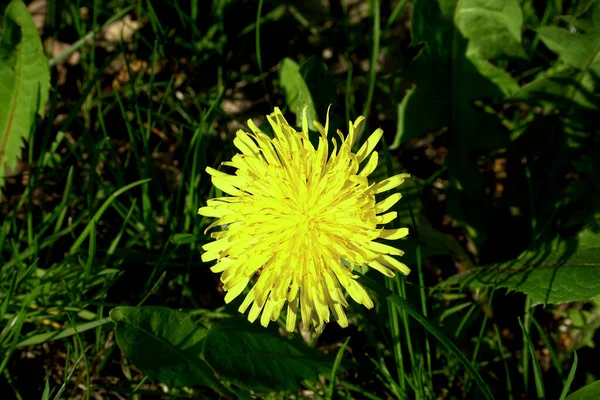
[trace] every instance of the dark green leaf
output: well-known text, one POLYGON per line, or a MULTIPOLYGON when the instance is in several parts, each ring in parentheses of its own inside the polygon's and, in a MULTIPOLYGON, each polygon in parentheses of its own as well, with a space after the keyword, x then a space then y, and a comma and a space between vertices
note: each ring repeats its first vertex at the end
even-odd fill
POLYGON ((469 41, 466 55, 487 59, 494 59, 504 55, 524 57, 525 53, 521 46, 521 33, 523 21, 523 15, 518 0, 462 0, 456 12, 456 20, 458 29, 469 41))
POLYGON ((163 307, 118 307, 110 311, 110 318, 116 325, 116 339, 120 349, 126 357, 152 379, 162 382, 168 386, 181 385, 191 386, 196 385, 220 386, 207 362, 202 359, 202 352, 207 332, 205 328, 193 322, 188 314, 163 307))
POLYGON ((508 101, 520 101, 542 105, 547 111, 555 107, 571 109, 574 103, 588 109, 594 109, 598 108, 598 100, 594 98, 592 94, 596 85, 592 76, 588 73, 581 77, 580 73, 572 67, 567 66, 563 64, 559 64, 544 71, 537 75, 535 79, 523 86, 509 97, 508 101))
POLYGON ((317 351, 309 347, 300 340, 292 341, 282 337, 272 330, 248 323, 244 318, 234 318, 221 321, 212 326, 206 340, 204 353, 206 361, 223 377, 242 386, 260 389, 297 389, 299 382, 306 379, 316 381, 319 373, 326 373, 330 371, 333 361, 327 359, 317 351))
POLYGON ((546 26, 538 29, 538 34, 545 45, 551 50, 556 53, 565 64, 582 70, 585 69, 600 74, 600 30, 591 32, 586 34, 572 33, 564 29, 552 26, 546 26))
POLYGON ((566 400, 596 400, 600 398, 600 381, 597 381, 591 384, 590 384, 567 396, 566 400))
POLYGON ((582 300, 588 300, 600 295, 600 234, 586 229, 581 232, 575 237, 568 240, 557 240, 535 251, 526 251, 515 261, 470 270, 455 276, 446 281, 443 285, 457 284, 468 287, 475 288, 486 286, 502 287, 510 290, 522 292, 530 296, 534 305, 550 303, 563 303, 582 300))

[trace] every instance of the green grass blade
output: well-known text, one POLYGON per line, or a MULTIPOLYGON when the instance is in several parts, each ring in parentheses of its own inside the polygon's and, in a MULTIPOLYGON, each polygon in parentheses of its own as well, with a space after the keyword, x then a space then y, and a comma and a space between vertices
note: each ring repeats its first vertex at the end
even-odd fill
MULTIPOLYGON (((390 304, 389 309, 389 315, 391 332, 394 351, 394 355, 397 367, 398 380, 402 391, 406 392, 406 378, 404 366, 404 360, 402 348, 400 341, 400 327, 399 320, 402 319, 403 324, 407 329, 408 327, 406 316, 401 309, 390 304)), ((394 174, 392 159, 386 140, 382 137, 382 145, 387 171, 388 177, 392 177, 394 174)), ((394 291, 394 280, 388 279, 386 282, 386 286, 392 291, 394 291)), ((401 290, 400 284, 398 283, 400 278, 396 277, 397 294, 403 294, 405 290, 401 290)), ((394 220, 391 225, 395 228, 398 228, 398 220, 394 220)), ((411 352, 411 357, 412 365, 414 365, 414 359, 411 352)), ((410 340, 410 335, 407 334, 407 340, 410 340)))
POLYGON ((526 343, 525 344, 528 348, 532 361, 537 395, 538 399, 545 399, 545 391, 543 382, 542 373, 541 367, 538 360, 536 356, 535 349, 529 333, 525 327, 520 317, 519 318, 519 323, 522 329, 525 339, 526 343))
POLYGON ((109 19, 101 26, 89 32, 84 36, 71 45, 67 50, 55 57, 49 60, 48 64, 51 69, 61 61, 67 58, 77 51, 83 46, 87 44, 95 35, 106 27, 117 21, 121 20, 124 16, 130 12, 135 6, 131 5, 120 12, 116 14, 109 19))
POLYGON ((569 374, 567 378, 560 396, 559 400, 564 400, 568 394, 576 372, 578 364, 578 357, 577 352, 574 352, 574 355, 573 364, 570 370, 569 374))
POLYGON ((119 189, 110 195, 105 201, 95 214, 94 216, 72 246, 69 252, 69 255, 74 255, 79 249, 83 242, 89 234, 95 221, 99 221, 101 216, 114 200, 123 193, 137 186, 141 185, 150 181, 152 179, 143 179, 127 185, 124 187, 119 189))
POLYGON ((508 361, 509 356, 505 353, 501 335, 497 325, 493 324, 494 329, 496 337, 496 340, 499 350, 504 367, 506 377, 506 381, 505 381, 507 389, 508 396, 509 400, 513 398, 512 391, 512 383, 508 361))
POLYGON ((562 376, 563 373, 561 364, 552 346, 551 345, 549 340, 543 329, 532 315, 531 320, 535 326, 541 338, 549 352, 553 365, 557 372, 558 376, 562 376))
MULTIPOLYGON (((367 96, 363 109, 363 116, 367 117, 371 107, 376 81, 377 61, 379 56, 380 48, 381 20, 379 0, 371 0, 370 3, 373 16, 373 39, 369 75, 369 82, 367 96)), ((361 125, 357 133, 356 140, 355 142, 357 146, 361 146, 361 139, 366 123, 361 125)))
POLYGON ((330 377, 330 381, 326 395, 326 399, 330 400, 333 398, 336 375, 338 369, 340 365, 346 348, 349 342, 350 338, 349 336, 341 347, 336 356, 332 369, 330 377))
POLYGON ((376 292, 380 297, 393 303, 400 307, 418 322, 430 333, 434 336, 447 348, 450 353, 454 355, 467 370, 475 381, 487 400, 494 398, 487 385, 479 373, 458 347, 435 325, 431 322, 409 303, 403 298, 383 287, 369 277, 362 275, 359 279, 360 283, 364 284, 368 288, 376 292))
POLYGON ((68 328, 58 331, 48 332, 32 336, 18 343, 15 347, 19 348, 26 347, 61 339, 73 336, 77 333, 81 333, 95 328, 111 322, 109 318, 105 318, 99 320, 83 323, 73 327, 68 328))

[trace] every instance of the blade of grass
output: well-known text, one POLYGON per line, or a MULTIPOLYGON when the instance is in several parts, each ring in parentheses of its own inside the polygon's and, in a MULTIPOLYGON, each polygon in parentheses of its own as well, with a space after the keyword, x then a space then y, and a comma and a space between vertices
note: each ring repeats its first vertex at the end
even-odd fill
POLYGON ((88 247, 88 255, 83 276, 81 278, 81 286, 82 294, 84 293, 87 286, 87 282, 92 273, 93 268, 96 257, 96 227, 97 221, 91 220, 92 224, 89 238, 88 247))
MULTIPOLYGON (((477 304, 472 304, 468 311, 467 312, 461 320, 454 334, 454 338, 458 338, 462 330, 466 324, 469 320, 473 313, 476 309, 477 308, 477 304)), ((469 304, 468 302, 467 305, 469 304)))
POLYGON ((134 199, 131 206, 128 211, 123 222, 119 231, 115 237, 111 242, 106 254, 109 256, 113 254, 119 244, 124 232, 136 206, 137 206, 137 199, 134 199))
POLYGON ((528 345, 527 341, 528 333, 530 329, 531 322, 530 321, 531 298, 527 295, 525 302, 524 323, 525 329, 523 333, 522 361, 523 377, 526 396, 529 394, 529 359, 530 353, 528 349, 528 345))
POLYGON ((86 353, 87 352, 80 337, 76 327, 76 324, 72 317, 70 313, 67 312, 66 314, 73 328, 74 332, 74 336, 79 347, 81 351, 81 355, 83 358, 85 371, 86 381, 86 400, 89 400, 90 396, 91 388, 91 377, 89 365, 88 360, 86 353))
POLYGON ((528 331, 524 325, 520 317, 519 316, 518 320, 523 332, 525 339, 525 344, 529 351, 532 361, 537 395, 538 399, 545 399, 545 391, 543 382, 542 373, 541 367, 535 353, 535 348, 532 341, 528 331))
MULTIPOLYGON (((392 342, 397 369, 399 384, 402 390, 406 393, 406 379, 404 367, 404 361, 401 343, 400 332, 399 315, 403 311, 390 303, 388 309, 390 322, 390 326, 392 338, 392 342)), ((385 138, 382 138, 382 144, 384 156, 386 163, 388 177, 392 177, 394 174, 392 160, 385 138)), ((388 279, 386 281, 386 286, 390 291, 394 291, 394 280, 388 279)), ((393 220, 392 223, 393 228, 397 228, 397 220, 393 220)), ((406 327, 406 317, 404 314, 403 323, 406 327)))
MULTIPOLYGON (((475 363, 477 359, 478 354, 481 343, 485 330, 489 316, 487 312, 486 313, 484 309, 484 315, 477 339, 474 351, 472 357, 472 362, 475 363)), ((491 307, 495 291, 492 291, 489 297, 487 307, 488 311, 491 307)))
POLYGON ((559 400, 565 400, 570 390, 571 385, 575 376, 578 364, 578 358, 576 350, 574 353, 574 357, 573 364, 571 368, 568 376, 563 387, 559 400))
POLYGON ((332 369, 330 376, 330 380, 326 395, 326 399, 331 400, 333 397, 336 378, 337 371, 340 365, 346 348, 349 342, 350 338, 349 336, 343 344, 337 354, 332 369))
POLYGON ((73 336, 77 332, 81 333, 95 328, 111 322, 109 318, 105 318, 103 319, 84 323, 58 331, 48 332, 34 335, 18 343, 15 347, 19 348, 26 347, 61 339, 73 336))
POLYGON ((149 181, 151 179, 143 179, 129 184, 124 187, 119 189, 110 195, 105 201, 95 214, 82 233, 81 233, 72 246, 68 254, 69 255, 74 255, 79 249, 84 240, 86 239, 90 232, 92 228, 94 221, 99 221, 101 216, 111 203, 118 197, 123 193, 135 187, 143 184, 149 181))
POLYGON ((345 104, 346 120, 349 121, 354 118, 353 114, 352 97, 352 88, 353 68, 353 64, 348 62, 348 73, 347 73, 345 89, 344 94, 345 104))
MULTIPOLYGON (((557 372, 561 378, 563 374, 562 367, 554 350, 550 343, 548 338, 543 329, 532 315, 531 320, 536 328, 541 338, 549 352, 553 365, 557 372)), ((566 383, 563 377, 563 385, 566 383)))
POLYGON ((408 3, 408 0, 400 0, 396 5, 389 18, 385 26, 384 31, 387 31, 391 26, 399 15, 403 12, 404 12, 408 3))
POLYGON ((42 394, 42 400, 49 400, 51 392, 50 391, 50 387, 49 382, 50 378, 48 369, 45 366, 46 371, 46 375, 44 387, 44 390, 42 394))
MULTIPOLYGON (((476 337, 476 342, 471 361, 474 364, 476 364, 479 351, 484 334, 488 319, 489 315, 484 309, 484 315, 477 338, 476 337)), ((487 305, 487 311, 491 308, 493 297, 495 292, 492 291, 489 297, 487 305)), ((466 386, 466 389, 464 393, 469 393, 471 386, 471 382, 470 380, 466 386)))
POLYGON ((66 389, 69 382, 70 382, 73 375, 77 369, 84 355, 83 352, 73 365, 70 371, 69 368, 69 353, 67 355, 65 363, 66 363, 64 372, 69 372, 65 378, 63 383, 54 397, 54 400, 60 400, 63 393, 66 389))
POLYGON ((495 329, 496 339, 497 343, 504 367, 505 370, 506 380, 505 382, 507 387, 508 396, 509 400, 513 398, 512 391, 512 382, 510 374, 510 370, 508 364, 508 355, 504 352, 504 348, 499 330, 497 325, 493 323, 494 331, 495 329))
MULTIPOLYGON (((426 298, 424 276, 422 268, 422 262, 421 243, 419 237, 418 229, 412 208, 411 203, 407 202, 412 224, 414 231, 413 235, 417 240, 416 252, 417 270, 419 282, 419 291, 421 306, 421 311, 426 318, 428 316, 426 298)), ((425 334, 425 353, 427 369, 427 376, 429 377, 433 376, 432 371, 431 348, 428 331, 425 334)), ((427 379, 426 378, 430 395, 434 393, 433 388, 433 383, 432 379, 427 379)))
MULTIPOLYGON (((362 114, 367 119, 373 97, 376 81, 377 59, 378 61, 380 46, 380 35, 381 31, 380 22, 380 9, 379 0, 370 0, 370 7, 373 17, 373 39, 369 75, 369 81, 366 101, 365 101, 362 114)), ((361 137, 367 124, 365 122, 358 130, 355 142, 357 146, 361 146, 361 137)))
POLYGON ((477 384, 484 397, 489 400, 494 398, 487 385, 479 373, 458 347, 435 325, 431 322, 409 303, 406 300, 382 286, 372 279, 362 274, 359 278, 360 283, 377 293, 380 299, 384 299, 394 303, 408 313, 414 319, 418 322, 429 332, 439 340, 441 344, 445 346, 450 353, 456 357, 461 364, 465 367, 477 384))
POLYGON ((89 42, 92 38, 95 35, 113 23, 121 19, 132 10, 136 6, 132 5, 126 8, 113 16, 109 19, 101 26, 89 32, 84 36, 78 40, 68 49, 62 53, 48 61, 48 64, 50 68, 54 67, 57 63, 67 58, 71 55, 89 42))
POLYGON ((15 315, 13 319, 3 330, 1 336, 4 338, 8 339, 9 334, 12 334, 12 341, 8 348, 4 353, 4 358, 0 366, 0 373, 2 373, 8 364, 16 347, 26 315, 26 310, 37 297, 43 288, 42 286, 36 286, 23 300, 18 315, 15 315))
POLYGON ((352 391, 360 394, 366 398, 370 399, 371 400, 383 400, 383 399, 358 386, 346 381, 342 381, 341 380, 340 385, 341 386, 348 389, 352 391))
POLYGON ((261 19, 262 11, 264 0, 259 0, 258 5, 256 17, 255 32, 255 46, 257 62, 259 69, 261 83, 263 87, 267 101, 268 101, 271 109, 273 108, 271 102, 266 85, 264 71, 262 62, 261 43, 261 36, 260 32, 261 24, 261 19))

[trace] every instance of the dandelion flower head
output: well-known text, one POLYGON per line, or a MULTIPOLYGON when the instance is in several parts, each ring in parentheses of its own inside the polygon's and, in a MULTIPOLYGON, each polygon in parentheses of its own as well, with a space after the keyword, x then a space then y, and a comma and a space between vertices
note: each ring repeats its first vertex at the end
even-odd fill
POLYGON ((213 185, 230 196, 210 199, 198 214, 218 218, 206 230, 222 225, 223 229, 210 234, 215 240, 204 245, 203 262, 217 260, 211 271, 221 274, 227 304, 239 296, 249 284, 254 282, 239 309, 242 314, 250 307, 248 318, 253 323, 259 316, 263 326, 278 319, 283 309, 287 305, 286 330, 293 331, 300 314, 303 329, 322 330, 323 322, 329 322, 332 313, 340 326, 345 327, 349 324, 343 308, 348 307, 345 292, 357 303, 372 309, 373 302, 352 271, 365 264, 391 278, 395 270, 408 275, 408 267, 393 257, 402 255, 403 251, 377 240, 391 241, 407 236, 408 228, 384 229, 384 225, 396 218, 397 212, 387 212, 402 196, 395 192, 377 203, 375 195, 397 188, 409 174, 399 174, 377 183, 370 183, 368 177, 378 165, 378 153, 373 151, 383 134, 381 129, 375 130, 355 154, 352 150, 362 117, 350 123, 347 137, 338 130, 337 137, 328 138, 329 118, 324 127, 315 120, 314 125, 320 134, 317 148, 309 141, 308 121, 304 110, 300 133, 288 123, 279 109, 266 117, 274 132, 274 139, 264 133, 250 120, 250 134, 239 129, 233 142, 240 152, 222 165, 236 170, 230 174, 208 167, 206 171, 212 178, 213 185))

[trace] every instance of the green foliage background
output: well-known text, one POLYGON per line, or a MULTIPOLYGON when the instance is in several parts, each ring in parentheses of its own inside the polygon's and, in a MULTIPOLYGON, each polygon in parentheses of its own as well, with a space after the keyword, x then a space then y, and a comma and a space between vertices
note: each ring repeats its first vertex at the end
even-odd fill
POLYGON ((487 398, 600 399, 597 340, 600 323, 600 122, 600 0, 342 0, 297 2, 281 0, 172 1, 14 0, 0 4, 0 185, 3 189, 0 235, 0 397, 22 399, 99 398, 359 398, 380 399, 487 398), (353 304, 347 310, 351 326, 345 330, 331 322, 321 334, 284 331, 281 321, 267 329, 247 323, 236 311, 238 303, 224 305, 219 279, 199 258, 209 220, 195 213, 208 198, 221 195, 211 184, 204 167, 216 167, 235 153, 231 138, 250 119, 269 133, 264 116, 278 105, 293 122, 307 105, 309 118, 323 121, 330 105, 330 129, 346 129, 347 121, 363 115, 367 118, 358 140, 380 126, 385 133, 375 181, 402 171, 413 176, 401 189, 396 226, 410 226, 411 237, 399 243, 413 272, 407 277, 386 278, 364 270, 360 279, 377 301, 371 312, 353 304))

